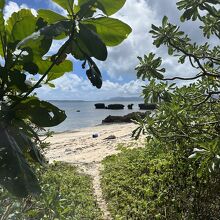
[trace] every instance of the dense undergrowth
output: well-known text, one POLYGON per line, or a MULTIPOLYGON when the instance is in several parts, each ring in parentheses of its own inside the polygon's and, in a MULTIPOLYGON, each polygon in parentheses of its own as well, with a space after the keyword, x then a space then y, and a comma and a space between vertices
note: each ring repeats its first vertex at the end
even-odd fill
POLYGON ((51 165, 46 169, 42 167, 38 172, 42 189, 42 193, 40 197, 34 198, 29 197, 25 199, 19 200, 10 195, 4 190, 0 188, 0 215, 4 220, 37 220, 42 219, 49 220, 53 219, 62 220, 80 220, 84 219, 93 220, 101 219, 101 212, 98 208, 92 193, 92 185, 90 177, 78 173, 75 167, 62 163, 58 163, 51 165), (5 218, 2 217, 5 213, 5 218))
POLYGON ((103 161, 104 167, 102 174, 102 186, 105 197, 109 205, 109 209, 114 219, 118 220, 121 219, 141 220, 152 219, 167 219, 171 220, 176 219, 219 219, 220 215, 220 189, 219 181, 220 179, 218 175, 209 175, 198 177, 195 170, 197 163, 186 163, 187 158, 181 157, 177 158, 177 155, 170 153, 163 153, 155 146, 150 147, 135 149, 125 149, 117 155, 109 156, 103 161))

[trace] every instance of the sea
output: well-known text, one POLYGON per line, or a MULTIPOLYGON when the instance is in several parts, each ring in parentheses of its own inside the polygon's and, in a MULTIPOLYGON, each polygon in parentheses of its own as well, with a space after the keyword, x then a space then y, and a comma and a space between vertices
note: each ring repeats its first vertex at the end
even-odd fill
POLYGON ((57 126, 50 128, 51 131, 58 132, 73 131, 82 128, 90 127, 102 124, 102 120, 103 120, 108 116, 110 115, 115 116, 122 116, 132 112, 142 111, 143 110, 139 110, 138 104, 143 103, 139 101, 97 101, 62 101, 48 101, 51 103, 63 110, 64 110, 67 116, 66 120, 57 126), (95 104, 98 103, 105 103, 106 106, 110 104, 122 104, 126 107, 122 110, 118 110, 100 109, 95 109, 95 104), (127 107, 128 104, 134 104, 132 110, 129 110, 127 107))

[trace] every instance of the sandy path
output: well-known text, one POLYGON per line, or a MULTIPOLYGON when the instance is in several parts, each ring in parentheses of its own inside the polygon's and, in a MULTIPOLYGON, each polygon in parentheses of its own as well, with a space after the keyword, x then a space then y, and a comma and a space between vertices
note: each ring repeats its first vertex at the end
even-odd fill
POLYGON ((100 183, 100 179, 101 161, 107 156, 118 153, 117 146, 124 143, 128 146, 129 145, 135 145, 135 147, 141 146, 142 141, 136 142, 131 137, 132 132, 137 126, 131 123, 125 124, 120 124, 102 125, 81 129, 77 131, 57 134, 47 140, 51 143, 51 144, 46 154, 47 158, 51 161, 63 161, 71 163, 77 166, 93 178, 93 183, 94 193, 97 199, 97 202, 104 214, 103 219, 107 220, 111 219, 110 214, 107 209, 107 206, 102 194, 100 183), (116 138, 111 140, 107 139, 111 135, 115 135, 116 138), (98 138, 92 138, 92 134, 98 134, 98 138))

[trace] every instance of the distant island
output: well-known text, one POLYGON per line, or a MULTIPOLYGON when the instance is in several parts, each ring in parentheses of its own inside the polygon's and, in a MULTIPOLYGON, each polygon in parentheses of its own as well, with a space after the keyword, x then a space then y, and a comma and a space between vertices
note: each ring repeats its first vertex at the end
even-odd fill
POLYGON ((102 100, 90 100, 92 101, 86 100, 49 100, 47 101, 56 102, 98 102, 113 101, 131 101, 131 102, 133 101, 144 102, 144 99, 141 97, 113 97, 108 99, 102 100))
POLYGON ((141 97, 114 97, 110 98, 102 101, 138 101, 142 102, 145 100, 141 97))

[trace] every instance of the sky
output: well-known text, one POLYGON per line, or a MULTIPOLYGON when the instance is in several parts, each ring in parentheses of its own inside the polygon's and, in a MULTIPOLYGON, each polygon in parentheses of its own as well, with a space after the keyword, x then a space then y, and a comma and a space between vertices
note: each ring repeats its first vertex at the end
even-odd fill
MULTIPOLYGON (((164 66, 167 70, 169 76, 179 75, 190 76, 193 74, 192 70, 189 65, 184 65, 178 64, 177 60, 168 56, 166 48, 155 48, 152 44, 153 41, 149 32, 151 28, 151 24, 160 25, 164 15, 168 16, 170 22, 174 24, 180 25, 182 30, 187 32, 193 41, 199 43, 203 43, 205 39, 202 36, 198 22, 190 22, 182 23, 178 20, 181 14, 176 7, 176 0, 127 0, 123 8, 113 16, 123 21, 131 26, 132 32, 126 40, 121 44, 119 46, 108 48, 108 58, 105 62, 96 61, 102 73, 103 79, 103 85, 101 89, 97 89, 91 85, 90 81, 86 78, 85 71, 81 69, 81 63, 70 57, 69 58, 73 63, 73 72, 67 73, 62 77, 52 82, 56 85, 56 88, 52 89, 47 86, 43 86, 36 91, 38 95, 41 99, 52 100, 101 100, 120 96, 124 97, 133 96, 140 96, 142 91, 142 86, 148 83, 137 79, 135 70, 135 66, 139 63, 137 57, 152 52, 157 53, 158 56, 162 56, 164 66)), ((7 0, 7 3, 4 14, 7 19, 13 12, 17 11, 21 8, 30 8, 35 16, 39 8, 47 8, 56 11, 60 13, 64 13, 61 8, 50 0, 15 0, 11 1, 7 0)), ((51 53, 56 53, 62 42, 54 41, 51 49, 51 53)), ((216 41, 213 38, 213 43, 216 41)))

